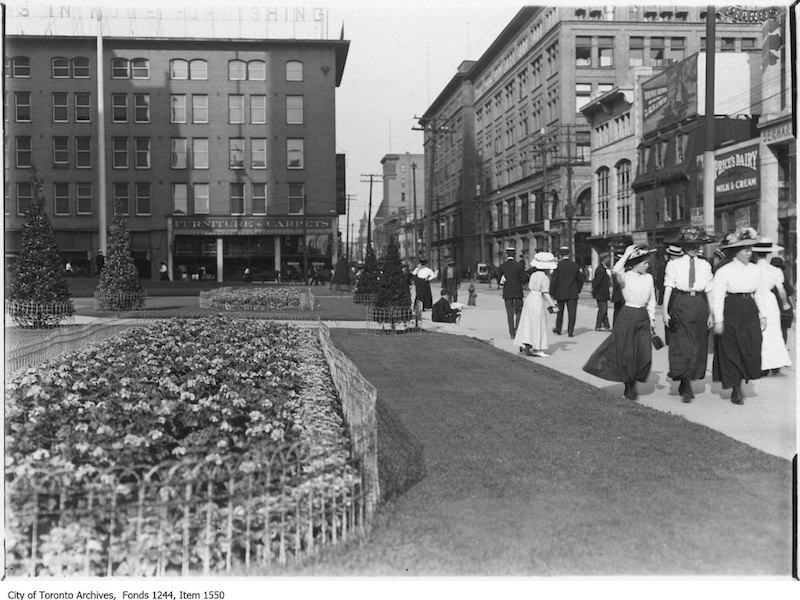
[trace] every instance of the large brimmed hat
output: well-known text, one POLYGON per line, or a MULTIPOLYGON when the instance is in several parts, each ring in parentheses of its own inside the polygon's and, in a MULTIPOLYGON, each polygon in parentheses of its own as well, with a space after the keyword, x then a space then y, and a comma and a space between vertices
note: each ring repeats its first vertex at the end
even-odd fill
POLYGON ((631 254, 626 260, 625 267, 631 267, 647 259, 650 254, 654 253, 657 249, 649 249, 645 247, 641 246, 636 246, 631 254))
POLYGON ((760 239, 758 233, 754 228, 750 227, 738 228, 735 232, 727 234, 720 244, 721 249, 753 247, 760 239))
POLYGON ((549 270, 557 268, 557 261, 551 252, 537 252, 534 256, 534 258, 529 265, 540 270, 549 270))
POLYGON ((675 257, 681 257, 684 253, 681 247, 674 244, 670 244, 665 251, 668 255, 675 257))
POLYGON ((772 240, 766 237, 762 237, 757 243, 753 245, 753 252, 767 254, 772 253, 776 253, 784 250, 785 249, 781 246, 774 244, 772 240))
POLYGON ((714 242, 715 240, 710 236, 701 228, 696 226, 690 225, 681 228, 676 238, 667 241, 671 244, 675 244, 680 246, 685 245, 700 245, 714 242))

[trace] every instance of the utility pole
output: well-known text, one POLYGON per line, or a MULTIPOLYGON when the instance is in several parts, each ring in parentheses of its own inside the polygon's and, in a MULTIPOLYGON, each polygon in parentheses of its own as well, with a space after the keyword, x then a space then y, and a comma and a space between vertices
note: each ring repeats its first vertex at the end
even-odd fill
POLYGON ((573 171, 572 166, 571 143, 571 125, 566 125, 567 174, 567 184, 565 203, 565 209, 567 221, 567 225, 568 245, 570 253, 570 257, 575 261, 575 249, 573 229, 573 224, 574 206, 572 200, 572 179, 573 171))
POLYGON ((307 222, 306 209, 307 211, 307 194, 303 194, 303 251, 304 255, 303 266, 304 286, 308 281, 308 275, 307 271, 308 257, 307 222))
MULTIPOLYGON (((425 173, 428 178, 429 186, 428 192, 426 195, 426 209, 427 213, 425 227, 425 257, 428 261, 432 261, 432 238, 433 222, 432 218, 433 206, 435 165, 436 155, 436 133, 440 131, 449 131, 449 127, 437 125, 437 120, 435 117, 430 119, 430 123, 419 127, 413 127, 412 130, 430 133, 431 150, 429 166, 426 168, 425 173)), ((414 118, 421 122, 425 117, 415 117, 414 118)))
MULTIPOLYGON (((715 81, 716 11, 714 6, 708 6, 706 14, 706 38, 705 117, 704 121, 705 133, 705 140, 703 156, 703 203, 704 225, 707 233, 711 234, 714 230, 715 192, 715 148, 714 139, 715 103, 715 81)), ((706 255, 710 258, 712 250, 710 245, 706 245, 706 255)))
MULTIPOLYGON (((547 150, 546 129, 541 127, 540 133, 542 134, 542 144, 541 148, 542 160, 543 186, 543 196, 542 200, 544 216, 543 216, 545 221, 549 221, 550 217, 550 211, 549 200, 550 196, 548 191, 547 168, 547 150)), ((545 237, 546 243, 545 250, 550 250, 550 238, 549 234, 545 237)), ((549 232, 549 222, 548 226, 543 228, 549 232)))
POLYGON ((368 208, 367 217, 367 236, 366 247, 368 248, 372 245, 371 228, 371 221, 372 217, 371 213, 372 199, 372 187, 374 178, 381 177, 383 176, 379 174, 361 174, 362 177, 369 177, 369 180, 360 180, 365 183, 368 181, 370 185, 368 208))
POLYGON ((414 258, 417 258, 417 227, 416 223, 417 217, 417 205, 416 170, 417 166, 416 162, 412 162, 411 166, 412 172, 413 198, 412 236, 412 245, 414 258))
POLYGON ((350 254, 350 200, 355 196, 352 194, 347 194, 347 204, 346 231, 346 259, 348 262, 348 268, 349 270, 350 254))

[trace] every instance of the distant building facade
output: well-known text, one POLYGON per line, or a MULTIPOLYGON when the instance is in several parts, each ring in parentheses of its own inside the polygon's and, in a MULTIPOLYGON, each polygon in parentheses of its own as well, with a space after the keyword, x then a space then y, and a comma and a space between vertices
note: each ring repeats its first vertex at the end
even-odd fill
POLYGON ((421 234, 422 228, 421 218, 424 213, 424 154, 387 154, 381 160, 382 168, 383 198, 375 215, 375 246, 379 256, 391 240, 399 244, 401 260, 408 260, 415 257, 418 238, 414 234, 414 211, 416 207, 417 225, 421 234))

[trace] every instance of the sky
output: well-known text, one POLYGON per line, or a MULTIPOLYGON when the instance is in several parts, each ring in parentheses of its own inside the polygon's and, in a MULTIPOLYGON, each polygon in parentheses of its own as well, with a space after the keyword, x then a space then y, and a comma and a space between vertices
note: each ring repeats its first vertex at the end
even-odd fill
MULTIPOLYGON (((369 198, 369 182, 362 182, 362 174, 382 172, 381 158, 388 153, 422 153, 423 132, 411 130, 417 123, 414 117, 423 115, 434 99, 455 74, 461 61, 478 59, 523 5, 505 0, 349 0, 284 0, 262 3, 251 0, 176 0, 171 7, 262 7, 327 7, 327 38, 338 39, 343 25, 345 39, 350 40, 349 51, 340 87, 336 90, 337 152, 346 154, 347 193, 355 196, 351 200, 351 223, 365 214, 369 198)), ((134 6, 141 10, 165 5, 153 0, 141 0, 135 3, 102 0, 38 0, 31 2, 8 0, 9 6, 39 5, 81 7, 104 7, 119 10, 134 6)), ((372 213, 376 212, 382 198, 382 185, 373 183, 372 213)))

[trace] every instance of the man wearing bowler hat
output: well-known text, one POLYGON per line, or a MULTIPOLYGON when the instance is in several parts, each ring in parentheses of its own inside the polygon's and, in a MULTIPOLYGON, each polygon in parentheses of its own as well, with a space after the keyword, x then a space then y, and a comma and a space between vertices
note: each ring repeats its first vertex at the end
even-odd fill
POLYGON ((570 257, 569 247, 563 246, 559 250, 561 259, 553 273, 550 284, 550 294, 557 302, 558 310, 555 327, 552 331, 560 336, 562 328, 565 304, 569 314, 568 319, 567 330, 569 337, 573 337, 576 319, 577 301, 580 290, 583 284, 583 275, 579 267, 570 257))
POLYGON ((515 337, 522 310, 523 302, 523 290, 522 286, 525 275, 525 266, 516 260, 516 249, 513 247, 506 247, 506 259, 500 267, 501 278, 500 279, 503 286, 503 297, 506 309, 509 333, 512 339, 515 337))

